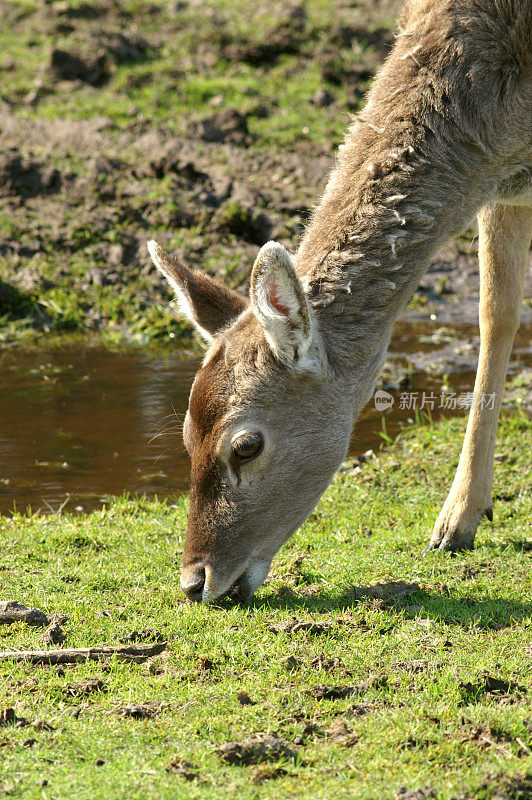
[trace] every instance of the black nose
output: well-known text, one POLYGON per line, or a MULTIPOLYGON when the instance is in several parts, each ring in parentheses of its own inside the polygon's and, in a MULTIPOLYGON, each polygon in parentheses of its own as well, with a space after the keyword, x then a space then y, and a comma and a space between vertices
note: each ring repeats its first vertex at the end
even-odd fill
POLYGON ((184 586, 182 583, 182 588, 188 599, 194 602, 201 602, 203 590, 205 582, 205 572, 204 568, 199 568, 196 573, 189 578, 190 582, 187 582, 184 586))

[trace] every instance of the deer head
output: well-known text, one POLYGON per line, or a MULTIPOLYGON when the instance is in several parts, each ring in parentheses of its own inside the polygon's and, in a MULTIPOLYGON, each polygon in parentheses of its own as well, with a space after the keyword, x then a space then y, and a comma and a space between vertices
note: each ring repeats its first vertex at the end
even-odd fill
POLYGON ((153 241, 148 246, 153 261, 174 288, 181 310, 211 344, 192 386, 183 434, 191 460, 190 508, 183 556, 181 586, 189 598, 200 603, 213 601, 232 591, 240 597, 249 597, 266 578, 274 555, 311 512, 346 452, 353 419, 352 403, 330 369, 326 349, 313 311, 286 249, 271 241, 261 249, 253 267, 249 301, 203 274, 182 267, 153 241))

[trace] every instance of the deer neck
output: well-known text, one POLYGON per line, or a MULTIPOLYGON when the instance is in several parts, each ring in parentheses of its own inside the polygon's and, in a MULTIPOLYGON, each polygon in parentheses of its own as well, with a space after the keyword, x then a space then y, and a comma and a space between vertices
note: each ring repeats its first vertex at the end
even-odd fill
POLYGON ((406 144, 404 135, 390 141, 370 123, 358 117, 339 152, 337 166, 330 179, 321 203, 315 212, 297 254, 297 268, 315 312, 333 370, 344 376, 365 375, 366 382, 373 383, 382 365, 395 319, 413 294, 434 253, 444 241, 467 226, 479 205, 478 194, 488 194, 490 179, 469 197, 463 186, 476 185, 467 173, 480 167, 475 161, 457 171, 456 159, 437 160, 427 147, 410 137, 413 144, 406 144))

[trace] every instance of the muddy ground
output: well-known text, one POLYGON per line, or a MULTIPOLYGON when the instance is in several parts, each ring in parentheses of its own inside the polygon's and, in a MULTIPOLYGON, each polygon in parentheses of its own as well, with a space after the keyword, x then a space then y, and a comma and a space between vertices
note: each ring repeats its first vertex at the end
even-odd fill
MULTIPOLYGON (((1 2, 3 51, 0 63, 0 338, 9 339, 36 331, 76 330, 109 332, 145 340, 187 336, 187 331, 170 316, 168 288, 148 258, 145 243, 154 234, 187 264, 204 268, 244 291, 257 248, 272 237, 295 249, 311 208, 322 191, 349 116, 360 108, 371 76, 391 47, 398 2, 273 3, 271 7, 241 2, 136 3, 132 2, 64 3, 43 1, 34 5, 1 2)), ((477 322, 478 272, 474 231, 439 252, 402 319, 435 320, 444 325, 477 322)), ((530 302, 524 307, 523 318, 532 320, 530 302)), ((532 296, 532 277, 529 273, 526 296, 532 296)))

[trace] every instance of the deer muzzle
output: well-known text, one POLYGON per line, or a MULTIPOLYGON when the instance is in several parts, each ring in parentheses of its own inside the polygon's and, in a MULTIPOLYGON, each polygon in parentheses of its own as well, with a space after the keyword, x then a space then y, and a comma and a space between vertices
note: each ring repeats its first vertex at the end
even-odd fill
POLYGON ((190 601, 201 603, 211 603, 229 597, 238 601, 243 601, 250 598, 267 577, 270 568, 271 560, 259 560, 246 565, 244 569, 234 574, 220 574, 208 564, 195 564, 183 568, 181 576, 181 588, 190 601))

